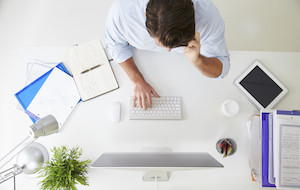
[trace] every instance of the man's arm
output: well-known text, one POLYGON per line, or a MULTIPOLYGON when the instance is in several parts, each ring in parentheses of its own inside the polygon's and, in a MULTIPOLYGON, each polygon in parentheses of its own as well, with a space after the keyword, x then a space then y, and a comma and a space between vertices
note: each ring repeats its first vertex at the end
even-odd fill
POLYGON ((195 35, 195 40, 193 40, 189 42, 187 47, 184 47, 183 51, 186 56, 191 63, 200 71, 207 77, 216 78, 221 75, 222 71, 222 63, 219 59, 215 58, 208 58, 200 54, 200 49, 201 45, 200 44, 200 39, 198 31, 195 35))
POLYGON ((115 1, 110 9, 109 13, 107 17, 106 28, 105 36, 106 40, 107 49, 109 53, 116 62, 120 64, 134 84, 134 102, 133 104, 135 108, 135 101, 138 100, 140 108, 147 109, 147 103, 150 108, 152 106, 151 97, 151 92, 154 96, 159 97, 152 87, 146 82, 136 66, 132 57, 133 55, 131 51, 132 47, 128 42, 125 36, 126 33, 124 17, 122 15, 122 6, 121 1, 115 1))
POLYGON ((199 58, 197 62, 196 63, 192 63, 196 66, 197 69, 201 71, 203 75, 208 76, 206 77, 216 78, 221 75, 222 71, 222 63, 219 59, 215 58, 208 58, 199 54, 199 58))
POLYGON ((140 107, 144 109, 147 109, 147 104, 148 103, 149 108, 150 107, 152 106, 151 95, 152 94, 156 97, 160 97, 152 87, 147 83, 135 64, 133 59, 132 57, 127 60, 121 63, 120 64, 131 80, 134 84, 134 91, 133 106, 136 107, 135 102, 137 99, 140 107), (148 101, 147 103, 146 104, 146 100, 148 101))

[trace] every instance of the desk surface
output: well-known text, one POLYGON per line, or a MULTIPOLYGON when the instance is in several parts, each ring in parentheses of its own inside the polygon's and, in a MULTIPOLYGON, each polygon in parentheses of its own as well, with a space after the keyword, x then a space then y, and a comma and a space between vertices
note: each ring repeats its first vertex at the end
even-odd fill
MULTIPOLYGON (((38 139, 39 142, 46 146, 49 151, 53 146, 66 145, 72 147, 78 145, 83 149, 83 159, 90 159, 94 161, 104 152, 137 152, 144 147, 170 147, 176 152, 208 152, 225 166, 221 169, 186 171, 173 172, 169 182, 159 183, 158 189, 197 189, 201 188, 210 189, 259 189, 260 184, 251 181, 248 159, 248 140, 246 122, 252 115, 259 112, 255 107, 233 84, 234 79, 256 59, 260 60, 289 90, 288 94, 276 105, 276 109, 300 109, 300 101, 296 101, 300 94, 300 78, 298 74, 300 67, 300 53, 258 52, 249 52, 231 51, 231 68, 227 77, 222 80, 205 78, 186 59, 182 54, 169 53, 161 54, 152 52, 136 51, 134 57, 137 65, 146 79, 156 90, 162 96, 172 95, 181 96, 183 101, 183 121, 129 121, 129 98, 133 93, 133 86, 126 74, 117 63, 112 62, 112 66, 120 86, 119 89, 86 102, 79 103, 59 133, 54 135, 38 139), (221 137, 230 137, 237 141, 238 150, 234 155, 223 159, 215 149, 215 143, 221 137), (221 111, 221 103, 228 99, 236 100, 240 106, 240 111, 237 116, 230 118, 223 115, 221 111), (107 118, 107 106, 114 101, 121 102, 121 122, 112 124, 107 118)), ((90 187, 79 187, 79 189, 132 189, 153 189, 155 184, 142 181, 143 172, 111 170, 91 169, 89 173, 90 187)), ((2 115, 5 125, 1 126, 1 146, 6 141, 8 142, 1 152, 0 157, 16 144, 26 132, 26 127, 32 124, 26 115, 15 108, 16 101, 11 93, 11 99, 1 105, 2 109, 11 111, 2 115)), ((17 188, 22 189, 38 189, 36 185, 39 180, 22 174, 17 177, 17 188)), ((16 74, 12 68, 17 67, 22 68, 26 63, 19 62, 19 64, 12 65, 6 74, 0 76, 2 81, 9 79, 14 80, 16 74)), ((12 181, 0 185, 0 190, 7 188, 12 188, 12 181)), ((1 88, 7 89, 6 84, 1 82, 1 88)), ((14 85, 8 82, 8 86, 14 85)), ((56 59, 61 59, 58 55, 56 59)))
MULTIPOLYGON (((187 189, 191 190, 206 189, 212 190, 216 189, 229 190, 236 189, 255 190, 260 189, 260 184, 251 181, 248 160, 248 144, 246 122, 253 114, 259 112, 233 84, 234 79, 250 64, 257 58, 289 89, 288 95, 275 107, 279 109, 300 109, 300 79, 299 75, 300 65, 300 53, 256 52, 245 52, 231 51, 231 68, 228 76, 222 80, 209 79, 204 77, 180 54, 160 54, 149 52, 135 52, 136 63, 147 80, 156 90, 161 95, 177 95, 183 97, 183 121, 128 121, 129 96, 133 94, 133 86, 124 72, 116 63, 111 63, 120 85, 120 89, 78 105, 59 134, 37 140, 51 150, 52 146, 66 145, 72 147, 78 145, 83 148, 83 159, 95 160, 105 151, 138 151, 143 147, 169 147, 178 152, 208 152, 224 165, 223 169, 210 170, 173 172, 169 182, 158 183, 158 189, 172 190, 187 189), (215 144, 218 139, 223 137, 230 137, 236 140, 238 147, 237 151, 233 156, 223 159, 215 149, 215 144), (106 108, 112 101, 119 101, 122 105, 122 117, 120 123, 113 124, 108 121, 106 115, 106 108), (236 117, 228 118, 222 115, 221 110, 222 101, 234 98, 240 105, 240 113, 236 117)), ((42 46, 64 47, 98 38, 104 40, 104 28, 106 15, 112 1, 97 1, 93 0, 81 1, 73 1, 69 0, 61 1, 10 1, 0 1, 0 23, 1 29, 0 42, 0 87, 1 91, 0 96, 1 103, 0 110, 1 124, 0 143, 1 147, 0 158, 16 145, 27 133, 27 127, 32 124, 27 115, 16 109, 17 102, 13 94, 20 89, 20 81, 24 82, 26 63, 18 60, 18 48, 25 46, 37 47, 42 46)), ((79 189, 105 189, 109 190, 130 189, 154 190, 154 183, 142 182, 142 172, 92 169, 89 173, 90 187, 79 187, 79 189)), ((37 184, 39 180, 22 174, 17 177, 17 189, 28 190, 38 189, 37 184)), ((46 49, 36 52, 37 56, 46 61, 62 61, 60 50, 46 49)), ((12 179, 0 185, 0 190, 12 189, 12 179)))

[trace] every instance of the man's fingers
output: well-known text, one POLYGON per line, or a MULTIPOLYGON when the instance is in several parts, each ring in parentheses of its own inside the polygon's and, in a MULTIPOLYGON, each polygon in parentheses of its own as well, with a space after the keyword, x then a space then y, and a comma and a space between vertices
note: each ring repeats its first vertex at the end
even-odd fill
POLYGON ((152 93, 155 97, 159 98, 160 97, 156 91, 152 88, 151 94, 152 93))
POLYGON ((184 48, 184 50, 187 50, 188 48, 199 47, 200 47, 200 36, 199 32, 196 32, 195 35, 195 39, 189 42, 187 46, 187 47, 184 48))
POLYGON ((142 104, 142 99, 139 95, 138 101, 139 103, 139 107, 142 108, 143 107, 142 104))
POLYGON ((138 97, 134 96, 133 100, 132 104, 133 102, 133 107, 136 107, 136 102, 137 98, 138 97))
POLYGON ((152 101, 151 94, 154 94, 154 96, 159 98, 160 97, 150 85, 146 82, 145 83, 137 84, 134 91, 134 101, 133 105, 135 106, 136 103, 134 102, 138 101, 139 107, 142 109, 146 110, 147 108, 147 106, 152 107, 152 101))
POLYGON ((193 40, 188 43, 187 48, 198 47, 200 46, 200 43, 195 40, 193 40))
POLYGON ((183 53, 186 54, 189 50, 189 48, 188 47, 184 47, 183 49, 183 53))
POLYGON ((149 94, 147 94, 147 102, 150 109, 152 106, 152 102, 151 95, 149 94))
POLYGON ((142 107, 145 111, 147 109, 146 98, 144 95, 142 98, 142 107))

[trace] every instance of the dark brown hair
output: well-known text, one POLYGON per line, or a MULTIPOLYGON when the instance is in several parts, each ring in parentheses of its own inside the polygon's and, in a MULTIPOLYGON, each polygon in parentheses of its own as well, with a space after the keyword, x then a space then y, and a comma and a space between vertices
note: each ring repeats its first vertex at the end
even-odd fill
POLYGON ((173 48, 186 45, 190 41, 194 39, 195 33, 195 19, 193 2, 190 0, 150 0, 147 5, 146 12, 146 27, 151 37, 157 38, 165 47, 173 48))

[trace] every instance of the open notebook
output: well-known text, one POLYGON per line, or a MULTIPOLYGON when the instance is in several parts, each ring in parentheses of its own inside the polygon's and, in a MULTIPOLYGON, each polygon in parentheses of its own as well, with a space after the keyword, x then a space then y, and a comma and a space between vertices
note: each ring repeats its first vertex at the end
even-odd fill
POLYGON ((82 44, 78 45, 80 46, 75 46, 67 50, 65 56, 65 62, 70 69, 74 79, 82 100, 85 101, 116 89, 119 87, 111 67, 103 48, 100 40, 96 40, 82 44))

